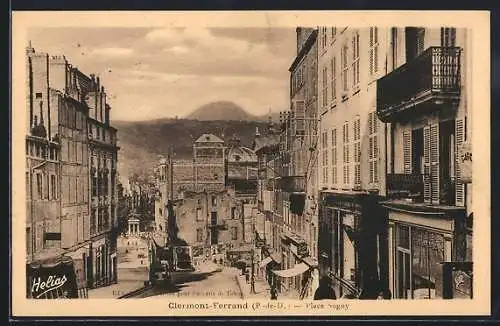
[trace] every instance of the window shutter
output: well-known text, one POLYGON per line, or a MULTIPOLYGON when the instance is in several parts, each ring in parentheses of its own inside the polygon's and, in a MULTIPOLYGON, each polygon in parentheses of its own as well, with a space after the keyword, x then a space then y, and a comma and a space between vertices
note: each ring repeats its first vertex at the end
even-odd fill
POLYGON ((294 104, 294 110, 295 128, 295 132, 301 132, 305 130, 305 108, 304 101, 300 100, 301 101, 296 101, 294 104))
POLYGON ((412 148, 411 144, 412 140, 411 133, 410 131, 407 131, 403 132, 403 152, 404 160, 403 158, 404 164, 404 174, 411 174, 412 172, 412 148))
POLYGON ((465 206, 465 185, 460 182, 459 152, 458 151, 461 145, 464 141, 464 125, 465 123, 463 119, 457 119, 455 123, 455 137, 456 141, 455 158, 455 186, 456 206, 465 206))
POLYGON ((430 202, 431 197, 431 193, 430 170, 430 126, 426 126, 425 128, 424 126, 424 201, 426 202, 430 202))
POLYGON ((432 203, 439 203, 440 199, 440 179, 439 172, 440 172, 439 165, 439 124, 433 124, 430 128, 430 153, 431 165, 430 169, 431 175, 431 199, 432 203))

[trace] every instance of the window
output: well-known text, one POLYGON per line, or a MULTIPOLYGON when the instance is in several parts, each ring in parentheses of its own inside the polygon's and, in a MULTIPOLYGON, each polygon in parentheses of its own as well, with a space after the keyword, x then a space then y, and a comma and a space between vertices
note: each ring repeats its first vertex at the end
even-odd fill
POLYGON ((197 208, 196 213, 196 220, 199 221, 203 221, 202 209, 201 208, 197 208))
POLYGON ((332 27, 331 30, 331 34, 332 44, 335 40, 336 34, 336 27, 332 27))
POLYGON ((326 46, 327 42, 327 29, 328 28, 324 27, 322 29, 322 42, 321 42, 323 50, 326 46))
POLYGON ((369 63, 370 75, 375 75, 378 71, 378 55, 379 47, 378 32, 378 28, 376 27, 370 27, 369 56, 369 63))
POLYGON ((321 139, 322 145, 322 159, 323 179, 323 183, 325 187, 328 183, 328 134, 325 130, 325 132, 323 132, 321 136, 323 138, 321 139))
POLYGON ((353 129, 354 137, 353 142, 354 140, 354 184, 357 186, 361 186, 361 153, 360 130, 360 120, 358 117, 354 122, 353 129))
POLYGON ((423 52, 424 48, 425 32, 425 28, 407 27, 405 30, 405 36, 406 58, 407 62, 412 60, 418 56, 423 52))
POLYGON ((36 93, 35 98, 37 99, 41 99, 42 97, 42 93, 36 93))
POLYGON ((375 112, 371 112, 369 115, 369 183, 378 183, 378 134, 377 136, 378 130, 378 120, 377 116, 375 112))
POLYGON ((44 194, 43 198, 46 199, 50 199, 50 175, 46 174, 44 174, 45 178, 44 183, 44 194))
POLYGON ((352 45, 353 49, 352 54, 353 54, 352 69, 352 81, 353 89, 355 90, 359 89, 360 75, 359 71, 360 63, 359 56, 360 58, 359 49, 359 32, 355 31, 352 41, 352 45))
POLYGON ((441 46, 444 47, 455 47, 456 45, 456 29, 454 28, 441 28, 441 46))
POLYGON ((343 125, 343 182, 345 185, 349 184, 349 177, 350 173, 349 164, 350 160, 349 159, 349 126, 347 122, 343 125))
POLYGON ((36 176, 36 180, 37 198, 39 199, 43 199, 43 182, 42 175, 41 173, 37 173, 36 176))
POLYGON ((328 85, 327 68, 325 65, 322 70, 322 105, 325 109, 328 103, 328 85))
POLYGON ((348 48, 347 44, 344 44, 342 48, 341 54, 342 74, 341 78, 342 80, 342 91, 345 93, 349 92, 348 91, 348 48))
POLYGON ((236 227, 231 227, 231 239, 233 240, 237 240, 238 238, 238 228, 236 227))
POLYGON ((335 102, 336 100, 336 80, 337 76, 336 63, 336 57, 333 57, 331 61, 331 87, 332 101, 335 102))
POLYGON ((231 207, 231 219, 235 219, 236 217, 236 207, 231 207))
POLYGON ((161 207, 159 209, 159 215, 162 216, 163 215, 163 211, 161 207))
POLYGON ((217 206, 217 197, 216 196, 212 196, 212 206, 217 206))
POLYGON ((58 199, 57 190, 57 182, 56 175, 51 175, 50 177, 50 181, 51 197, 53 200, 58 199))
POLYGON ((203 242, 203 229, 199 228, 198 230, 197 228, 197 242, 203 242))
POLYGON ((336 129, 333 129, 332 132, 332 140, 331 138, 332 144, 332 182, 333 184, 337 184, 337 136, 336 129))
POLYGON ((98 180, 97 173, 94 173, 92 176, 92 196, 97 196, 98 194, 98 186, 99 182, 98 180))

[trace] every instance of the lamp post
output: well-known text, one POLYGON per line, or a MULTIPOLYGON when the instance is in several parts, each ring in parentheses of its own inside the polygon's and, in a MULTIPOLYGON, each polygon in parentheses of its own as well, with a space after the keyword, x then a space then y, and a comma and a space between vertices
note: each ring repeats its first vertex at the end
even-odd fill
POLYGON ((254 269, 254 250, 252 247, 251 254, 251 286, 250 293, 252 294, 256 294, 255 287, 254 269))

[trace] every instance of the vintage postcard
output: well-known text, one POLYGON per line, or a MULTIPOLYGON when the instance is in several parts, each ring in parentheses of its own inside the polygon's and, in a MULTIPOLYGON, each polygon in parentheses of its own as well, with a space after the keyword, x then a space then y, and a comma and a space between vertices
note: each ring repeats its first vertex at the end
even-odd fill
POLYGON ((137 12, 14 12, 12 22, 12 145, 13 152, 12 281, 13 316, 208 316, 377 315, 488 315, 490 311, 490 65, 489 12, 137 12))

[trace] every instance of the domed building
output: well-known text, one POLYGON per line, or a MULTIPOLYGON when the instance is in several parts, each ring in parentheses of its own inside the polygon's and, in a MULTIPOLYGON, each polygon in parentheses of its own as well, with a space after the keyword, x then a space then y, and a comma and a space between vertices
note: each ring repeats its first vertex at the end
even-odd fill
POLYGON ((252 149, 242 146, 239 138, 234 134, 226 151, 226 183, 228 188, 234 189, 236 197, 245 198, 250 200, 254 200, 257 194, 258 164, 258 157, 252 149))

